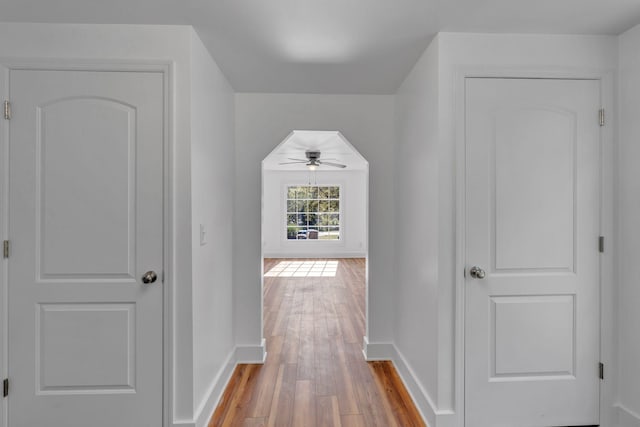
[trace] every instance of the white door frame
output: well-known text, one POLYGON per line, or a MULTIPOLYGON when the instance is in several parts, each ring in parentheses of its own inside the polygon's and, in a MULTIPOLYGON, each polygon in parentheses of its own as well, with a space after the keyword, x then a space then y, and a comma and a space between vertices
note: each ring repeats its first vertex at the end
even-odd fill
MULTIPOLYGON (((173 400, 173 362, 171 349, 173 345, 172 333, 173 317, 172 305, 174 291, 172 258, 174 254, 173 245, 173 212, 171 208, 173 201, 172 191, 173 173, 173 149, 175 145, 174 124, 174 63, 170 61, 94 60, 37 58, 21 59, 0 57, 0 92, 3 96, 2 101, 9 100, 10 71, 15 70, 85 71, 143 72, 160 73, 163 77, 164 96, 163 163, 163 268, 164 272, 163 279, 163 391, 162 395, 163 419, 163 427, 170 427, 173 416, 171 409, 173 400)), ((3 115, 0 119, 0 154, 2 158, 0 165, 0 226, 1 240, 9 239, 8 220, 9 128, 3 115)), ((0 307, 0 379, 8 378, 8 291, 7 260, 0 258, 0 293, 2 300, 0 307)), ((0 398, 0 427, 8 427, 7 400, 0 398)))
MULTIPOLYGON (((465 281, 464 274, 465 264, 466 218, 465 195, 465 79, 470 78, 529 78, 598 80, 600 84, 601 101, 606 113, 606 125, 600 128, 601 147, 600 152, 600 234, 605 237, 605 251, 600 258, 600 361, 605 364, 605 380, 600 383, 600 424, 605 427, 612 425, 615 383, 615 334, 614 301, 615 294, 614 253, 615 242, 614 227, 614 214, 615 174, 614 163, 616 126, 617 122, 614 106, 614 72, 610 70, 589 70, 573 68, 548 68, 542 69, 495 67, 474 67, 463 66, 455 68, 453 88, 454 108, 455 154, 456 169, 455 173, 456 209, 455 228, 456 232, 455 251, 455 319, 454 334, 455 420, 451 425, 465 427, 465 372, 464 367, 465 345, 465 281)), ((594 114, 593 121, 599 118, 594 114)))

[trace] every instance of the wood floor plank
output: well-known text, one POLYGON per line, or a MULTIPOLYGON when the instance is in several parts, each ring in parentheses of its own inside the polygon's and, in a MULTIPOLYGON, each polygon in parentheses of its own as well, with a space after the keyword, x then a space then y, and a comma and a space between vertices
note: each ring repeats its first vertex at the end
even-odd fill
POLYGON ((212 420, 209 424, 209 427, 216 427, 220 425, 225 418, 231 406, 233 401, 236 397, 236 393, 244 376, 244 373, 247 368, 247 365, 238 365, 234 370, 228 384, 227 385, 219 403, 212 417, 212 420), (218 420, 219 422, 214 424, 213 420, 218 420))
POLYGON ((350 305, 345 303, 337 304, 336 309, 338 314, 339 322, 341 326, 342 336, 345 343, 357 343, 362 341, 358 338, 358 334, 355 330, 352 317, 354 313, 350 308, 350 305))
MULTIPOLYGON (((300 427, 331 426, 356 427, 425 427, 424 423, 391 362, 365 362, 361 347, 365 329, 365 275, 366 263, 364 259, 339 259, 336 276, 312 277, 278 277, 272 274, 264 278, 264 335, 267 341, 267 359, 264 365, 238 365, 211 420, 209 427, 232 426, 300 427)), ((295 260, 265 259, 264 272, 281 263, 311 263, 319 260, 295 260)))
POLYGON ((283 351, 285 336, 280 335, 270 337, 270 339, 266 341, 266 346, 267 356, 270 362, 272 359, 275 363, 279 363, 283 351))
POLYGON ((308 380, 300 380, 296 382, 296 388, 293 412, 293 418, 292 425, 296 427, 315 427, 316 414, 315 399, 313 389, 314 389, 313 382, 308 380))
POLYGON ((355 344, 344 343, 344 350, 348 366, 353 379, 352 381, 357 402, 364 419, 367 426, 374 426, 397 427, 395 420, 388 417, 385 408, 381 395, 377 389, 375 381, 371 376, 367 364, 360 363, 361 358, 359 346, 355 344))
POLYGON ((279 365, 271 363, 266 363, 260 373, 256 385, 255 402, 248 411, 249 417, 253 418, 268 417, 273 397, 274 391, 273 384, 277 383, 277 379, 279 372, 279 365))
POLYGON ((304 294, 304 303, 300 331, 300 346, 298 356, 298 380, 314 379, 314 326, 313 303, 313 293, 307 290, 304 294))
POLYGON ((336 395, 330 396, 317 396, 316 401, 317 427, 341 427, 342 423, 340 417, 338 401, 336 395))
POLYGON ((341 418, 342 427, 367 427, 365 423, 365 421, 362 415, 358 414, 351 414, 349 415, 342 415, 341 418))
POLYGON ((336 391, 339 401, 341 414, 356 414, 360 412, 354 389, 353 382, 352 373, 346 360, 344 344, 340 338, 330 343, 333 359, 332 367, 336 386, 336 391))
MULTIPOLYGON (((332 365, 332 356, 330 343, 330 339, 328 334, 326 318, 324 314, 319 313, 314 316, 314 377, 316 388, 316 394, 319 396, 336 395, 336 390, 332 365)), ((318 300, 317 303, 324 305, 318 300)))
POLYGON ((277 379, 275 384, 269 414, 268 423, 267 427, 274 427, 276 420, 276 415, 281 394, 284 375, 284 371, 285 365, 281 364, 278 369, 277 379))
POLYGON ((265 366, 259 365, 248 365, 248 373, 247 380, 237 391, 238 399, 232 407, 228 416, 229 420, 223 423, 221 427, 234 426, 240 423, 237 422, 247 417, 247 413, 251 408, 253 402, 258 391, 257 385, 260 374, 265 366))
POLYGON ((283 303, 280 305, 281 307, 276 313, 274 321, 273 319, 273 324, 270 330, 270 336, 285 335, 286 331, 288 315, 290 310, 290 304, 288 300, 282 299, 283 303))
POLYGON ((274 390, 274 399, 272 402, 272 408, 270 412, 268 423, 268 427, 277 427, 290 426, 292 420, 296 381, 297 371, 297 366, 292 364, 282 364, 283 377, 281 385, 277 393, 274 390))
POLYGON ((237 425, 237 420, 244 419, 243 415, 247 405, 250 400, 254 390, 254 383, 256 382, 257 374, 262 367, 259 365, 245 365, 239 380, 238 385, 234 392, 226 412, 224 418, 220 420, 213 418, 208 427, 226 427, 234 425, 234 421, 237 425))
POLYGON ((246 427, 264 427, 266 426, 266 422, 265 418, 246 418, 241 426, 246 427))
POLYGON ((327 301, 325 305, 328 331, 330 337, 342 336, 338 314, 336 308, 339 301, 336 292, 336 286, 330 286, 325 293, 327 298, 327 301))
POLYGON ((376 386, 376 380, 372 378, 370 372, 366 366, 359 365, 353 369, 357 374, 355 382, 356 388, 356 395, 363 414, 368 425, 383 425, 387 427, 404 427, 397 419, 391 409, 391 405, 384 395, 376 386))
POLYGON ((399 420, 400 426, 413 427, 423 427, 424 425, 415 405, 406 403, 412 401, 395 368, 390 363, 378 362, 371 362, 368 367, 373 371, 373 375, 381 391, 386 397, 383 401, 388 402, 389 410, 393 413, 394 417, 399 420))
POLYGON ((287 330, 283 344, 282 357, 282 362, 290 364, 297 364, 299 355, 300 341, 300 334, 302 318, 302 314, 290 314, 289 317, 287 330))

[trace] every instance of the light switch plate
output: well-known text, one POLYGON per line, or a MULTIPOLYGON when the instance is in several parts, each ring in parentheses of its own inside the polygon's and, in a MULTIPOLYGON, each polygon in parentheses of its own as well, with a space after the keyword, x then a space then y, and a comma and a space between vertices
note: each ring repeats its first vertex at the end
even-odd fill
POLYGON ((207 233, 206 228, 204 224, 200 224, 200 245, 203 246, 207 244, 207 233))

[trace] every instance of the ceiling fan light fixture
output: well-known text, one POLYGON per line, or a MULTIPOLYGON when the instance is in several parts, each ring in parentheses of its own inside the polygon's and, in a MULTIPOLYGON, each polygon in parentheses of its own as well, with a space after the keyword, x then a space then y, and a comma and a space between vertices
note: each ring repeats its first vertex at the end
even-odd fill
MULTIPOLYGON (((325 165, 338 168, 346 168, 347 166, 343 164, 324 161, 320 160, 321 151, 306 151, 305 154, 306 160, 301 159, 297 158, 288 158, 289 162, 283 162, 279 163, 280 165, 299 164, 303 164, 308 167, 309 171, 314 171, 321 165, 325 165)), ((331 160, 337 160, 335 159, 328 159, 331 160)))

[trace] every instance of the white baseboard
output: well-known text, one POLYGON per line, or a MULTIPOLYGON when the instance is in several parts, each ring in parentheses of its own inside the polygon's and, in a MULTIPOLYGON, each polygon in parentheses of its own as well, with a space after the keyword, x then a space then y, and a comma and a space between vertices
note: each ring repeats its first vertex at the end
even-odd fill
POLYGON ((366 252, 341 252, 337 251, 335 252, 309 253, 306 254, 299 251, 293 251, 291 252, 278 252, 264 253, 262 257, 267 258, 318 258, 322 259, 327 258, 366 258, 366 252))
POLYGON ((194 417, 195 421, 195 427, 206 427, 222 396, 234 370, 236 365, 235 358, 235 348, 229 354, 226 360, 215 377, 210 386, 207 394, 199 405, 194 417))
POLYGON ((431 427, 454 427, 457 421, 455 412, 448 410, 438 410, 433 400, 422 384, 417 378, 412 368, 403 355, 397 348, 394 343, 371 343, 365 336, 363 350, 366 360, 370 361, 385 360, 391 360, 418 410, 426 424, 431 427))
POLYGON ((437 423, 437 409, 431 397, 415 375, 413 369, 395 345, 393 345, 394 356, 392 360, 398 373, 424 420, 428 426, 439 427, 437 423))
POLYGON ((617 409, 617 413, 618 423, 617 427, 640 427, 640 414, 635 413, 624 406, 620 404, 614 405, 617 409))
POLYGON ((174 421, 171 427, 206 427, 209 421, 221 399, 235 368, 239 364, 263 364, 266 359, 266 351, 265 340, 263 339, 260 345, 252 346, 237 346, 231 351, 223 365, 212 381, 207 393, 195 412, 193 420, 185 421, 187 420, 174 421))
POLYGON ((263 338, 260 345, 247 346, 247 345, 240 346, 236 346, 235 353, 235 360, 237 364, 262 364, 265 362, 267 354, 266 349, 266 340, 263 338))
POLYGON ((393 343, 370 343, 366 335, 363 340, 363 352, 364 356, 367 361, 376 361, 393 360, 394 356, 396 355, 396 351, 393 343))

